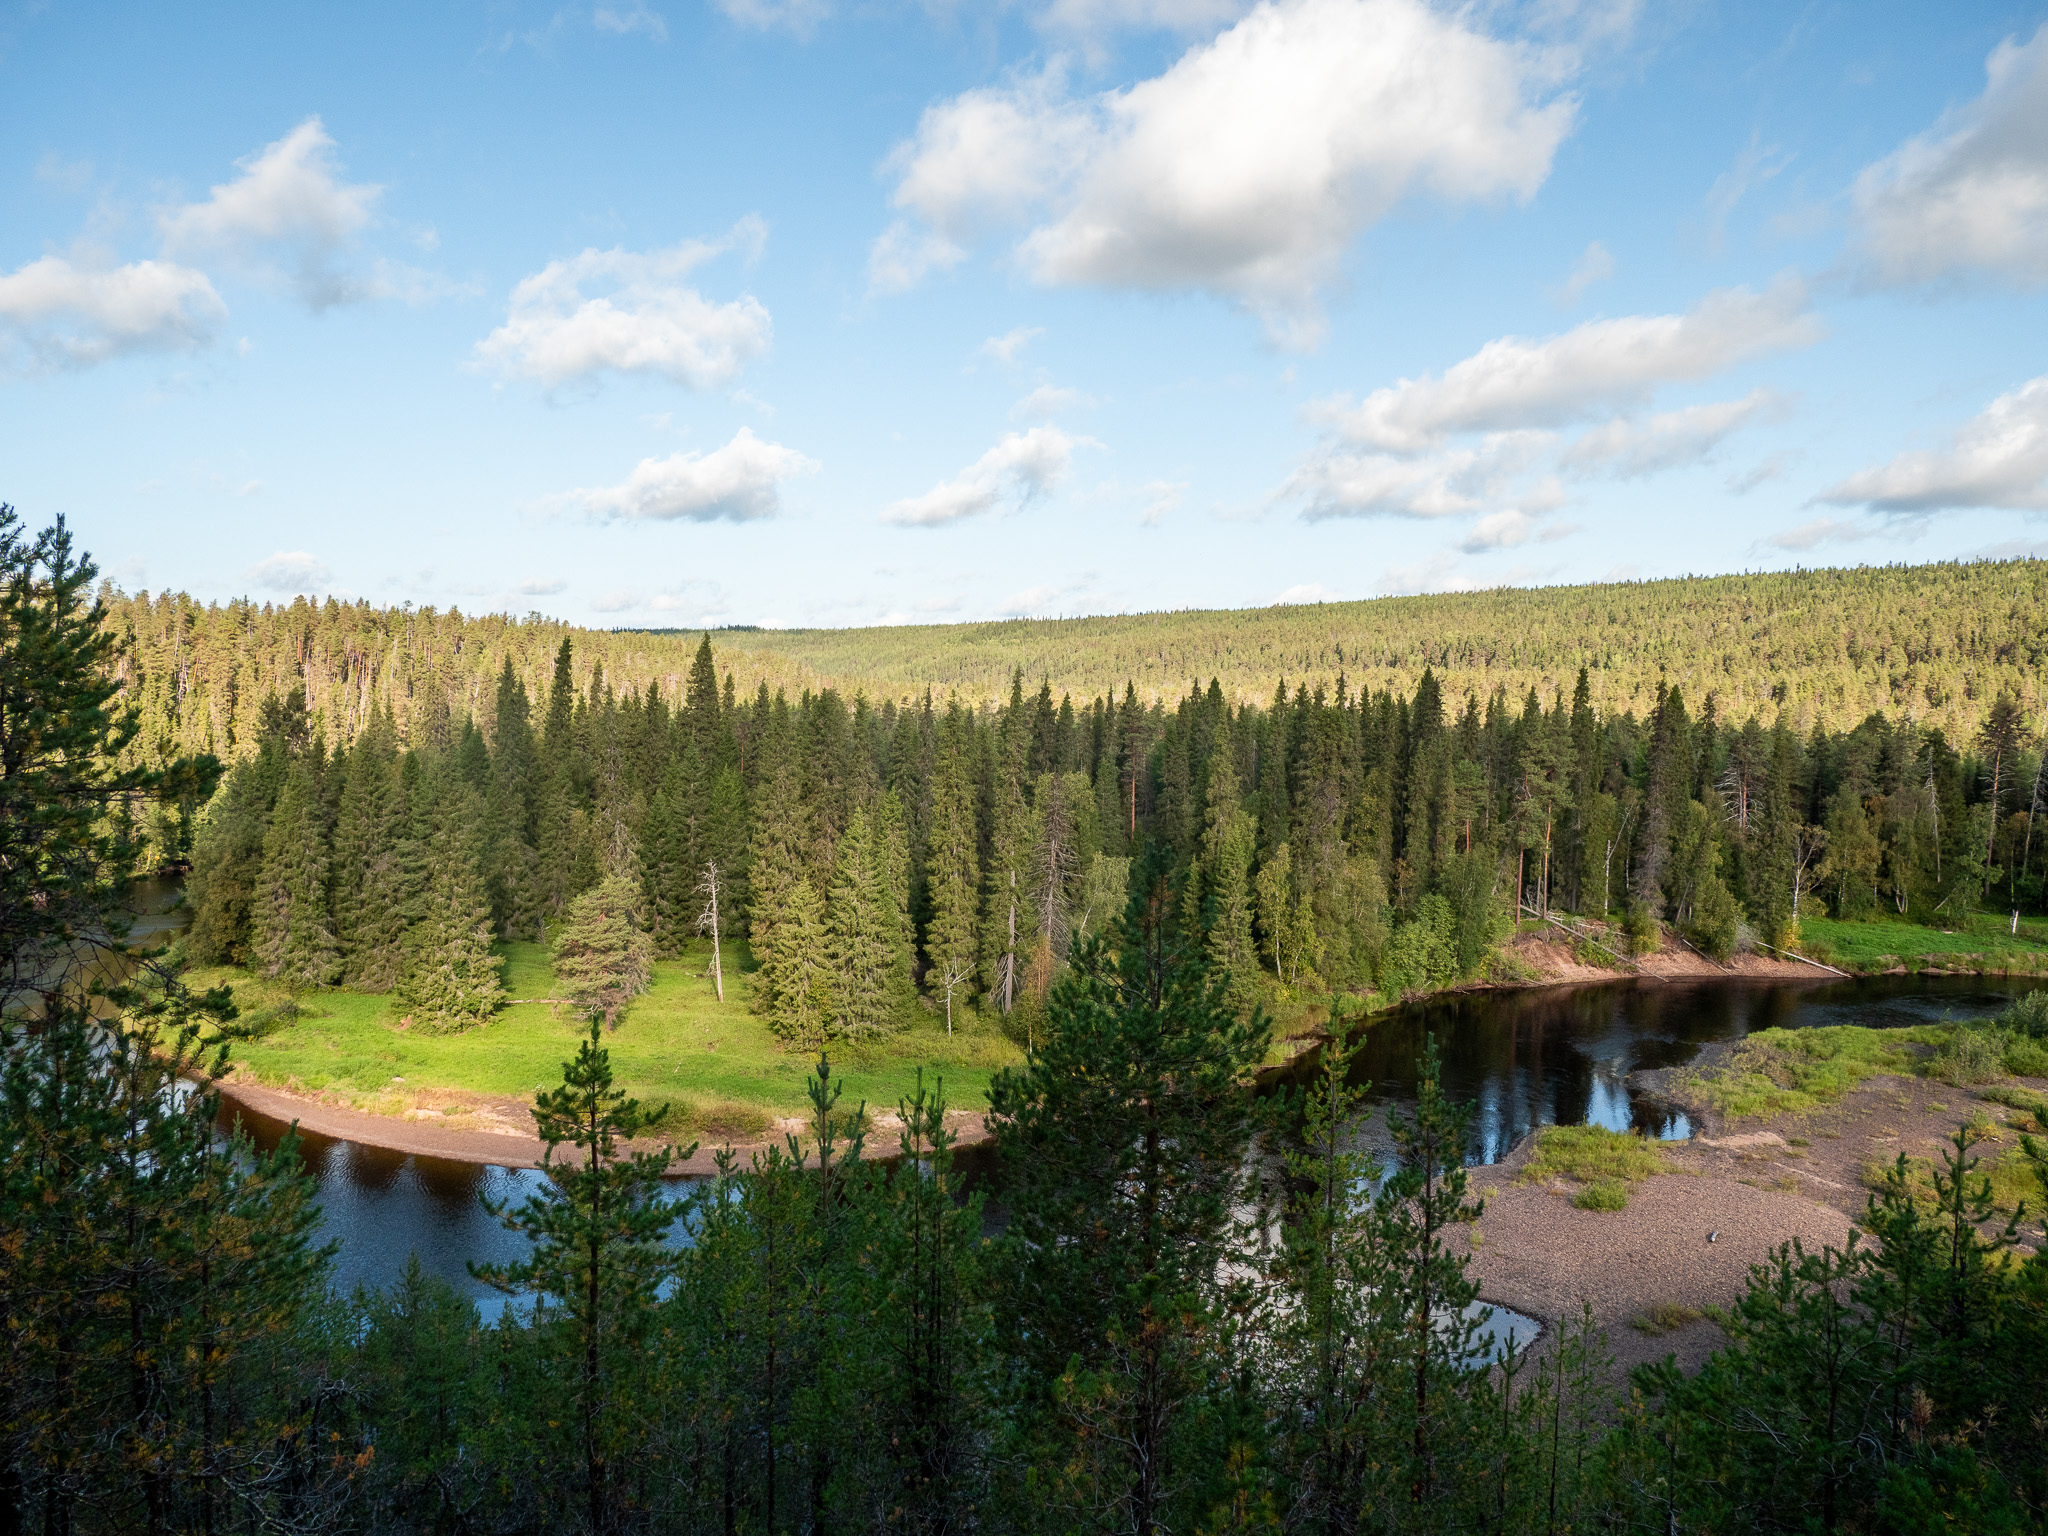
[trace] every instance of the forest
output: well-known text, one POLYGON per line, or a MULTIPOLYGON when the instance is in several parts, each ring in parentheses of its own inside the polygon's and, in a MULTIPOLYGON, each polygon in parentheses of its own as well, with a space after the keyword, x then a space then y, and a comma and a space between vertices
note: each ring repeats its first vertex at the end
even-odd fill
MULTIPOLYGON (((1331 985, 1466 963, 1506 903, 1638 906, 1711 935, 1717 922, 1783 933, 1801 899, 1934 906, 2031 880, 2029 754, 1987 728, 1965 740, 1881 718, 1836 735, 1719 712, 1668 687, 1648 716, 1596 713, 1587 695, 1446 701, 1432 673, 1407 694, 1299 690, 1254 709, 1205 688, 1168 707, 1105 697, 1081 707, 1014 685, 999 710, 737 694, 706 644, 679 694, 576 683, 570 647, 538 700, 508 671, 483 715, 433 711, 403 730, 382 708, 337 752, 295 693, 264 701, 252 754, 142 756, 112 627, 62 523, 34 536, 0 516, 0 1532, 1090 1532, 2039 1531, 2048 1525, 2048 1263, 2037 1205, 1996 1223, 1966 1125, 1923 1196, 1900 1157, 1846 1248, 1780 1250, 1726 1311, 1726 1344, 1691 1376, 1667 1361, 1616 1382, 1599 1332, 1567 1320, 1539 1351, 1490 1348, 1453 1230, 1476 1215, 1463 1161, 1468 1110, 1439 1091, 1431 1043, 1384 1166, 1356 1145, 1345 1016, 1299 1090, 1250 1091, 1271 1027, 1256 995, 1274 968, 1331 985), (530 1242, 524 1259, 477 1273, 508 1299, 492 1316, 417 1270, 388 1291, 337 1294, 293 1142, 263 1155, 217 1122, 230 995, 183 985, 184 950, 123 941, 127 884, 174 837, 191 841, 198 943, 306 983, 395 987, 439 1027, 465 1028, 495 1001, 469 958, 504 930, 547 932, 587 991, 588 1037, 533 1109, 549 1152, 533 1194, 493 1209, 530 1242), (662 1179, 674 1151, 634 1139, 656 1111, 616 1090, 606 1044, 644 944, 729 922, 749 932, 779 1027, 815 1060, 806 1130, 683 1187, 662 1179), (1030 1050, 990 1091, 997 1201, 962 1177, 936 1081, 904 1102, 894 1160, 874 1159, 830 1063, 836 1041, 952 988, 1029 1020, 1030 1050)), ((2048 1106, 2023 1144, 2048 1196, 2048 1106)), ((2038 993, 2001 1027, 2048 1039, 2038 993)))
POLYGON ((2048 864, 2048 768, 2027 714, 2010 695, 1991 700, 1979 729, 1959 741, 1903 715, 1799 732, 1783 710, 1724 718, 1717 698, 1661 688, 1646 715, 1597 711, 1583 669, 1569 694, 1448 698, 1427 668, 1411 696, 1278 686, 1269 703, 1232 705, 1217 682, 1147 708, 1133 686, 1080 703, 1014 676, 1002 707, 850 702, 834 692, 742 696, 705 635, 673 706, 657 684, 616 692, 600 666, 577 688, 573 638, 563 637, 548 689, 531 699, 508 660, 480 718, 429 703, 407 737, 381 705, 346 750, 329 751, 296 686, 260 708, 253 752, 160 836, 191 852, 192 956, 303 986, 398 992, 415 1028, 456 1029, 488 1017, 499 996, 494 941, 540 938, 605 987, 608 1022, 645 980, 647 961, 709 931, 747 941, 757 1003, 793 1048, 870 1035, 973 1001, 1027 1043, 1073 948, 1123 909, 1132 858, 1149 851, 1171 868, 1183 941, 1206 954, 1241 1010, 1288 992, 1402 995, 1486 973, 1518 918, 1563 911, 1614 920, 1645 944, 1667 923, 1709 955, 1794 943, 1802 913, 1960 921, 1981 903, 2038 911, 2048 864))

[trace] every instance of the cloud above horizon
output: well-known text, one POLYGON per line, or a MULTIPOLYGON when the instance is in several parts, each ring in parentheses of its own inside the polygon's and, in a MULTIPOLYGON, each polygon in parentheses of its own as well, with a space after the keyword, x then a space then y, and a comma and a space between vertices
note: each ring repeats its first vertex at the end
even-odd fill
POLYGON ((1055 426, 1041 425, 1022 432, 1011 432, 958 475, 917 496, 895 502, 881 514, 883 522, 916 527, 933 527, 954 523, 996 510, 1007 502, 1020 507, 1057 487, 1067 472, 1075 448, 1091 440, 1073 437, 1055 426))
POLYGON ((2048 283, 2048 23, 2043 23, 2025 44, 2008 37, 1988 55, 1984 93, 1860 173, 1851 192, 1855 226, 1854 253, 1866 283, 1882 287, 1924 284, 1971 276, 1991 277, 2030 287, 2048 283))
POLYGON ((1854 474, 1819 494, 1817 501, 1834 506, 1860 506, 1874 512, 1911 515, 1966 508, 2048 509, 2048 374, 1994 399, 1980 414, 1954 431, 1946 449, 1903 452, 1885 464, 1854 474))
POLYGON ((796 450, 760 439, 743 426, 726 445, 708 452, 680 452, 667 457, 642 459, 625 481, 616 486, 573 490, 556 501, 593 517, 637 520, 745 523, 771 518, 781 510, 780 489, 784 480, 820 472, 821 464, 796 450))
POLYGON ((733 380, 746 363, 768 351, 772 328, 769 312, 752 295, 718 304, 682 280, 699 266, 734 249, 757 253, 766 237, 766 225, 751 215, 718 241, 689 240, 655 252, 587 249, 574 257, 554 261, 514 286, 505 323, 476 345, 475 356, 508 376, 533 378, 552 386, 595 379, 607 373, 654 375, 694 390, 710 389, 733 380))
POLYGON ((914 135, 889 158, 897 220, 876 243, 869 268, 877 291, 899 291, 966 258, 967 247, 995 232, 1023 228, 1013 254, 1033 280, 1050 285, 1210 292, 1239 302, 1263 318, 1270 335, 1291 345, 1312 345, 1322 332, 1318 301, 1355 237, 1410 196, 1429 195, 1451 204, 1526 201, 1548 177, 1557 148, 1576 122, 1577 101, 1559 90, 1564 60, 1555 52, 1488 35, 1417 0, 1268 0, 1159 75, 1118 90, 1075 96, 1062 59, 1003 84, 970 90, 926 109, 914 135))
POLYGON ((166 260, 143 261, 120 265, 94 261, 88 256, 46 255, 0 277, 0 369, 81 368, 133 353, 193 351, 210 344, 227 314, 226 307, 205 273, 166 260))

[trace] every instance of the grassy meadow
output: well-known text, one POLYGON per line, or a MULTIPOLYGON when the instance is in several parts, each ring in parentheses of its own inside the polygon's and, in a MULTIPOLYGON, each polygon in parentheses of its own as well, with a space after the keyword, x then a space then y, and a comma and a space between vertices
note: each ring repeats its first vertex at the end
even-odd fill
POLYGON ((1840 920, 1808 916, 1801 919, 1799 949, 1810 957, 1855 973, 1877 973, 1901 967, 1912 972, 1928 969, 2048 974, 2048 923, 2037 917, 2022 917, 2015 935, 2007 915, 1979 911, 1948 930, 1900 919, 1840 920))
MULTIPOLYGON (((299 996, 300 1016, 268 1026, 257 1020, 258 1036, 232 1040, 231 1058, 240 1072, 266 1086, 313 1094, 373 1112, 392 1113, 449 1093, 530 1099, 537 1089, 554 1085, 588 1026, 568 1009, 545 1001, 515 1001, 483 1026, 452 1035, 419 1034, 403 1026, 403 1007, 390 996, 327 989, 299 996)), ((734 964, 736 946, 727 944, 726 1002, 719 1004, 709 974, 709 944, 703 942, 675 961, 658 962, 651 990, 633 1003, 606 1040, 618 1086, 646 1103, 671 1105, 664 1129, 674 1135, 744 1138, 764 1134, 778 1117, 800 1114, 816 1057, 786 1050, 750 1006, 751 977, 734 964)), ((992 1023, 957 1007, 955 1035, 946 1036, 943 1014, 923 1014, 908 1028, 861 1047, 835 1041, 828 1054, 846 1086, 840 1107, 891 1110, 910 1093, 920 1066, 928 1085, 942 1078, 950 1107, 981 1109, 994 1072, 1023 1059, 1023 1052, 992 1023)), ((536 943, 501 945, 508 996, 544 1000, 554 987, 546 952, 536 943)), ((188 975, 194 988, 231 983, 245 1022, 289 1000, 283 991, 245 971, 209 968, 188 975)))

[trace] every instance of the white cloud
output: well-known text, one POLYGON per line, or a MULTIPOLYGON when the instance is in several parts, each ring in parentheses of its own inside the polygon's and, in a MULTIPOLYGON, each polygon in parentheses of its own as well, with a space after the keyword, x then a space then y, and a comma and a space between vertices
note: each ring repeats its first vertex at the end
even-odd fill
POLYGON ((1876 536, 1876 529, 1828 517, 1821 517, 1773 536, 1763 541, 1769 546, 1795 552, 1809 551, 1824 543, 1856 542, 1876 536))
POLYGON ((1091 440, 1073 437, 1053 426, 1037 426, 1026 431, 1007 433, 995 446, 957 476, 916 497, 898 501, 882 512, 882 521, 910 526, 937 526, 990 512, 1010 499, 1020 506, 1057 486, 1069 467, 1074 448, 1091 440))
POLYGON ((1005 365, 1014 364, 1024 347, 1043 333, 1043 327, 1019 326, 1000 336, 991 336, 984 341, 978 350, 980 355, 1005 365))
POLYGON ((525 596, 548 596, 557 595, 567 590, 567 582, 559 578, 530 578, 519 583, 515 589, 518 594, 525 596))
POLYGON ((664 42, 668 39, 665 19, 642 0, 633 0, 630 4, 597 6, 592 15, 593 24, 599 31, 621 36, 641 34, 656 42, 664 42))
POLYGON ((822 466, 798 451, 760 439, 744 426, 727 445, 709 452, 680 452, 664 458, 643 459, 624 483, 613 487, 574 490, 560 500, 590 515, 634 519, 744 522, 773 517, 779 509, 779 487, 785 479, 817 472, 822 466))
POLYGON ((1791 156, 1777 147, 1762 144, 1760 135, 1755 132, 1729 169, 1716 178, 1704 201, 1709 218, 1708 244, 1717 251, 1724 242, 1727 221, 1741 201, 1753 190, 1776 178, 1791 162, 1791 156))
POLYGON ((1602 466, 1621 479, 1635 478, 1695 463, 1709 455, 1722 441, 1752 421, 1780 406, 1779 398, 1769 389, 1759 388, 1739 400, 1695 405, 1651 416, 1640 421, 1617 417, 1584 433, 1559 456, 1565 466, 1583 471, 1602 466))
POLYGON ((1012 420, 1048 420, 1067 411, 1092 407, 1096 403, 1094 398, 1079 390, 1047 384, 1036 387, 1012 406, 1009 414, 1012 420))
POLYGON ((1040 613, 1050 607, 1060 594, 1060 589, 1050 585, 1036 585, 1011 594, 1002 600, 998 610, 1006 617, 1025 617, 1040 613))
POLYGON ((1897 514, 1925 513, 1952 508, 1991 508, 2048 509, 2048 374, 1995 399, 1981 414, 1955 431, 1946 450, 1904 452, 1885 465, 1852 475, 1816 498, 1836 506, 1863 506, 1873 511, 1897 514))
POLYGON ((1555 292, 1556 300, 1565 307, 1575 306, 1588 288, 1611 277, 1617 268, 1614 258, 1601 242, 1596 240, 1589 243, 1563 284, 1555 292))
POLYGON ((1317 604, 1342 601, 1342 596, 1319 583, 1311 582, 1290 587, 1281 592, 1273 601, 1273 606, 1317 604))
POLYGON ((1517 546, 1526 542, 1536 530, 1537 520, 1520 508, 1510 508, 1483 516, 1459 546, 1464 553, 1472 553, 1517 546))
POLYGON ((2048 282, 2048 23, 2023 44, 2008 38, 1988 55, 1985 93, 1859 174, 1852 191, 1860 251, 1868 279, 1882 285, 1917 284, 1974 273, 1994 275, 2030 286, 2048 282))
POLYGON ((770 314, 751 296, 716 304, 682 281, 695 267, 739 245, 758 250, 766 229, 750 217, 719 242, 687 241, 669 249, 647 253, 590 250, 551 263, 513 288, 507 321, 477 345, 477 357, 511 375, 535 378, 554 385, 611 372, 654 374, 700 390, 735 378, 745 363, 768 350, 771 328, 770 314))
MULTIPOLYGON (((895 206, 942 242, 924 268, 945 264, 973 240, 1002 225, 1030 225, 1017 251, 1025 267, 1042 283, 1210 291, 1240 300, 1266 318, 1270 331, 1300 343, 1316 335, 1315 294, 1333 279, 1352 238, 1409 195, 1428 193, 1452 202, 1490 202, 1533 195, 1576 116, 1576 102, 1553 93, 1562 55, 1484 34, 1418 0, 1265 0, 1240 21, 1151 80, 1081 99, 1068 93, 1062 68, 963 94, 927 109, 913 138, 892 155, 895 206)), ((870 264, 878 286, 914 279, 919 263, 902 260, 910 225, 885 233, 870 264)))
POLYGON ((1312 457, 1283 487, 1278 499, 1301 501, 1304 520, 1317 521, 1339 517, 1387 515, 1429 519, 1479 511, 1487 499, 1501 495, 1509 478, 1530 468, 1549 443, 1548 433, 1499 433, 1472 448, 1456 448, 1416 457, 1371 452, 1323 451, 1312 457))
POLYGON ((86 366, 132 352, 196 350, 211 341, 227 310, 204 273, 167 261, 144 261, 121 266, 101 265, 49 254, 0 277, 0 365, 16 364, 15 351, 26 354, 20 361, 35 366, 86 366))
POLYGON ((1177 510, 1188 487, 1188 482, 1172 482, 1160 480, 1146 483, 1142 490, 1148 501, 1140 519, 1141 526, 1156 527, 1170 514, 1177 510))
POLYGON ((244 578, 254 586, 272 591, 309 594, 326 589, 332 583, 332 571, 325 563, 306 551, 285 552, 280 551, 250 566, 244 573, 244 578))
POLYGON ((1508 336, 1489 343, 1438 378, 1427 376, 1377 390, 1354 408, 1341 400, 1324 403, 1322 411, 1350 441, 1396 451, 1413 452, 1431 449, 1451 433, 1559 426, 1608 410, 1640 403, 1664 383, 1703 378, 1760 353, 1811 344, 1823 334, 1819 321, 1806 309, 1806 289, 1798 280, 1786 277, 1761 294, 1742 289, 1717 290, 1684 315, 1635 316, 1589 322, 1543 342, 1508 336))
POLYGON ((830 0, 714 0, 717 8, 738 25, 757 31, 781 30, 801 39, 807 39, 821 22, 831 14, 830 0))
POLYGON ((237 180, 213 186, 209 199, 165 211, 158 218, 167 254, 190 257, 218 255, 259 270, 281 253, 292 265, 291 279, 303 301, 316 310, 386 294, 405 297, 408 283, 431 286, 431 278, 386 264, 368 276, 350 270, 346 258, 360 233, 373 221, 381 186, 344 183, 334 156, 335 144, 316 115, 258 153, 237 162, 243 173, 237 180))
POLYGON ((1796 456, 1783 450, 1771 454, 1748 469, 1730 477, 1727 482, 1728 489, 1735 495, 1744 495, 1770 480, 1781 476, 1790 466, 1796 456))

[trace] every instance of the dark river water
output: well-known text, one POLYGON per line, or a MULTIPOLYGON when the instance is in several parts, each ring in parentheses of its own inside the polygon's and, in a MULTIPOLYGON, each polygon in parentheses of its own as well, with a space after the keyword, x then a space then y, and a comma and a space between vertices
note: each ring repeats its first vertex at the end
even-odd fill
MULTIPOLYGON (((1424 1037, 1436 1034, 1447 1092, 1476 1106, 1467 1158, 1474 1163, 1495 1163, 1540 1125, 1592 1123, 1671 1139, 1691 1134, 1683 1115, 1629 1094, 1629 1072, 1684 1064, 1704 1045, 1775 1026, 1796 1028, 1845 1023, 1896 1026, 1994 1014, 2030 983, 1989 978, 1899 977, 1817 982, 1618 982, 1582 987, 1456 994, 1400 1008, 1373 1020, 1355 1064, 1356 1079, 1371 1082, 1373 1098, 1394 1103, 1412 1096, 1424 1037)), ((526 1245, 481 1208, 480 1195, 503 1201, 538 1187, 538 1174, 397 1154, 306 1133, 301 1153, 320 1187, 324 1236, 340 1243, 335 1280, 342 1289, 390 1284, 417 1253, 423 1267, 495 1311, 498 1296, 469 1277, 466 1262, 517 1259, 526 1245)), ((280 1121, 242 1115, 258 1146, 273 1147, 286 1128, 280 1121)))

